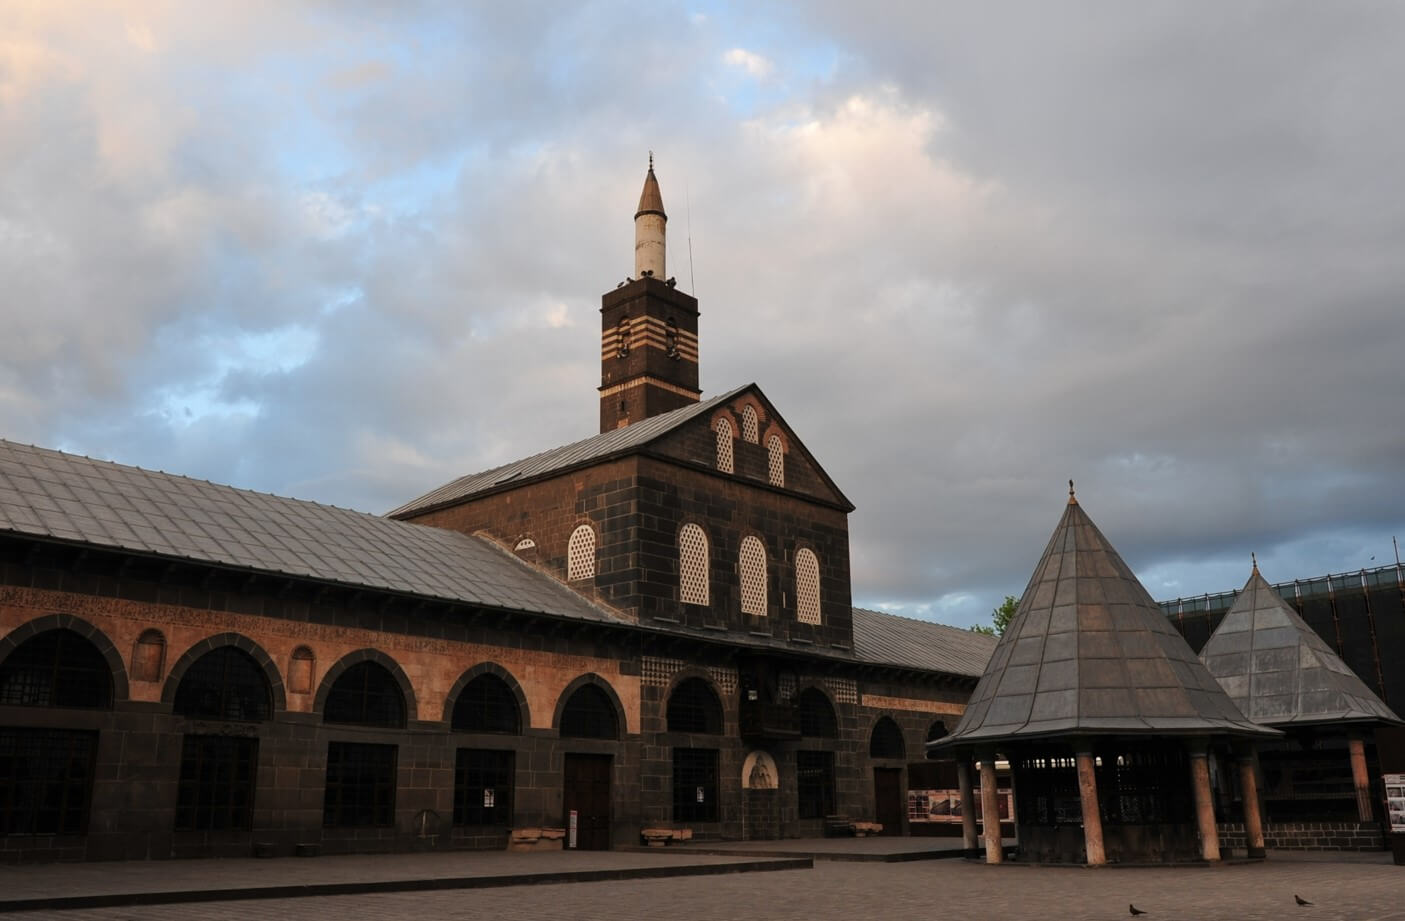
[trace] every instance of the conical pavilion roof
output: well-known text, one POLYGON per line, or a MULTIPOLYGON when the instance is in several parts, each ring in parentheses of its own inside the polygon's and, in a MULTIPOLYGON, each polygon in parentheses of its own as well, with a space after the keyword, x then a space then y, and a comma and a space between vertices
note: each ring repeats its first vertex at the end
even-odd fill
POLYGON ((1146 734, 1266 736, 1273 733, 1247 719, 1232 702, 1075 499, 1071 499, 956 729, 935 746, 1074 736, 1146 734))
POLYGON ((1243 712, 1258 723, 1274 726, 1380 722, 1402 722, 1265 580, 1255 565, 1247 583, 1200 653, 1201 660, 1243 712))
POLYGON ((648 213, 655 213, 666 218, 658 182, 655 176, 651 160, 645 179, 635 217, 648 213))

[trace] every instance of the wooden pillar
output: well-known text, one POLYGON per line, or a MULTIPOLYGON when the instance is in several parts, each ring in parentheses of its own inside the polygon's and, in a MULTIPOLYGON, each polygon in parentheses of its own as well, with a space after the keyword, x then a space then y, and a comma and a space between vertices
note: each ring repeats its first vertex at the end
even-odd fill
POLYGON ((986 752, 980 758, 981 792, 982 802, 982 824, 985 841, 986 861, 990 864, 1003 864, 1003 848, 999 812, 999 803, 994 752, 986 752))
POLYGON ((1239 754, 1238 761, 1246 837, 1247 855, 1252 858, 1260 858, 1266 855, 1259 797, 1257 787, 1255 757, 1252 752, 1239 754))
POLYGON ((968 857, 976 855, 980 846, 977 829, 976 812, 976 805, 971 774, 971 760, 964 757, 957 761, 958 782, 961 802, 962 818, 963 844, 968 857))
POLYGON ((1100 866, 1106 863, 1103 833, 1095 770, 1095 760, 1090 746, 1078 745, 1076 749, 1076 763, 1084 829, 1086 861, 1089 866, 1100 866))
POLYGON ((1190 747, 1190 769, 1197 823, 1200 837, 1202 859, 1209 861, 1218 861, 1221 855, 1219 845, 1209 778, 1208 757, 1207 745, 1203 742, 1193 742, 1190 747))
POLYGON ((1349 753, 1358 809, 1359 820, 1364 824, 1373 821, 1373 810, 1370 791, 1369 778, 1364 749, 1364 740, 1360 734, 1352 733, 1349 737, 1349 753))

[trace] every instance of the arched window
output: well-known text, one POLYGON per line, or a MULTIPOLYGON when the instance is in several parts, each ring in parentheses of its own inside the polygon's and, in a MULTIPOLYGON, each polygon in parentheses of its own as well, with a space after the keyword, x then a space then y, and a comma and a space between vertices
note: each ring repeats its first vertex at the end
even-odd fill
POLYGON ((778 435, 771 435, 767 441, 768 467, 768 477, 770 484, 779 487, 785 485, 785 465, 783 444, 778 435))
POLYGON ((691 523, 683 526, 679 535, 680 601, 685 604, 706 605, 710 604, 709 583, 709 551, 707 537, 700 526, 691 523))
POLYGON ((719 734, 723 732, 723 718, 721 702, 708 683, 699 678, 689 678, 680 683, 670 696, 667 709, 667 728, 669 732, 719 734))
POLYGON ((755 444, 759 443, 759 428, 757 415, 752 405, 745 404, 742 411, 742 437, 745 442, 755 444))
POLYGON ((569 539, 567 563, 568 581, 575 581, 595 578, 596 535, 594 530, 589 524, 582 524, 573 531, 569 539))
POLYGON ((826 695, 815 687, 804 689, 798 699, 800 731, 803 737, 834 738, 838 736, 838 727, 836 714, 826 695))
POLYGON ((796 553, 796 579, 797 619, 803 623, 818 625, 821 621, 819 582, 819 567, 817 558, 811 550, 803 548, 796 553))
POLYGON ((747 536, 741 541, 739 561, 741 592, 741 613, 759 616, 767 616, 767 571, 765 550, 760 540, 753 536, 747 536))
POLYGON ((203 655, 192 663, 181 678, 176 692, 173 709, 176 714, 194 719, 225 721, 261 721, 269 719, 272 712, 271 691, 267 677, 257 662, 246 652, 234 646, 222 646, 203 655))
POLYGON ((892 719, 886 716, 879 719, 872 731, 870 741, 870 758, 900 759, 905 757, 905 743, 900 729, 892 719))
POLYGON ((559 734, 563 737, 610 739, 618 739, 618 724, 614 706, 606 692, 595 684, 585 684, 576 690, 568 700, 562 712, 559 734))
POLYGON ((406 707, 404 697, 394 677, 384 666, 372 661, 364 661, 348 667, 336 680, 329 691, 324 710, 324 720, 329 723, 340 723, 392 728, 403 728, 406 721, 406 707))
POLYGON ((728 473, 734 472, 733 448, 734 436, 732 426, 729 420, 725 418, 719 418, 715 423, 714 427, 716 435, 716 465, 718 470, 728 473))
POLYGON ((493 674, 480 674, 466 685, 456 701, 452 716, 452 727, 455 731, 516 734, 520 732, 520 717, 517 701, 506 682, 493 674))
MULTIPOLYGON (((944 737, 949 733, 944 721, 938 720, 932 723, 927 732, 926 737, 926 742, 930 743, 944 737)), ((933 759, 950 756, 936 752, 927 749, 926 758, 933 759)))
POLYGON ((78 633, 67 629, 54 629, 39 634, 25 641, 13 650, 0 666, 0 704, 41 707, 106 709, 111 707, 113 694, 112 672, 106 660, 93 643, 78 633))

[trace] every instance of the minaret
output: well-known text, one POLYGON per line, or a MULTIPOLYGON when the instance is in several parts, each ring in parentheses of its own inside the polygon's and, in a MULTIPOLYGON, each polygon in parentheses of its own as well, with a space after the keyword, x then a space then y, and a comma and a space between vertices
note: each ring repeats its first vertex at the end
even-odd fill
POLYGON ((666 276, 666 215, 651 155, 635 218, 635 274, 602 297, 602 335, 601 432, 607 431, 697 402, 700 396, 698 385, 698 312, 696 299, 676 289, 676 280, 666 276))

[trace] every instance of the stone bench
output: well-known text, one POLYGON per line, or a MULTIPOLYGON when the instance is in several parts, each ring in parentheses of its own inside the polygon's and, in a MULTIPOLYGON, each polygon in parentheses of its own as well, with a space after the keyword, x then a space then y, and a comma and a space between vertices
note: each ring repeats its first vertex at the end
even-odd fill
POLYGON ((856 822, 852 822, 853 833, 855 837, 875 836, 881 834, 884 826, 880 823, 874 822, 856 822))
POLYGON ((539 827, 525 827, 512 830, 508 843, 508 850, 522 852, 553 850, 560 850, 564 847, 565 828, 539 827))
POLYGON ((883 828, 881 823, 852 820, 844 816, 826 816, 824 822, 824 837, 862 837, 880 834, 883 828))
POLYGON ((641 837, 646 844, 651 847, 663 847, 671 843, 680 843, 690 841, 693 835, 692 829, 685 828, 679 829, 657 827, 641 829, 641 837))

